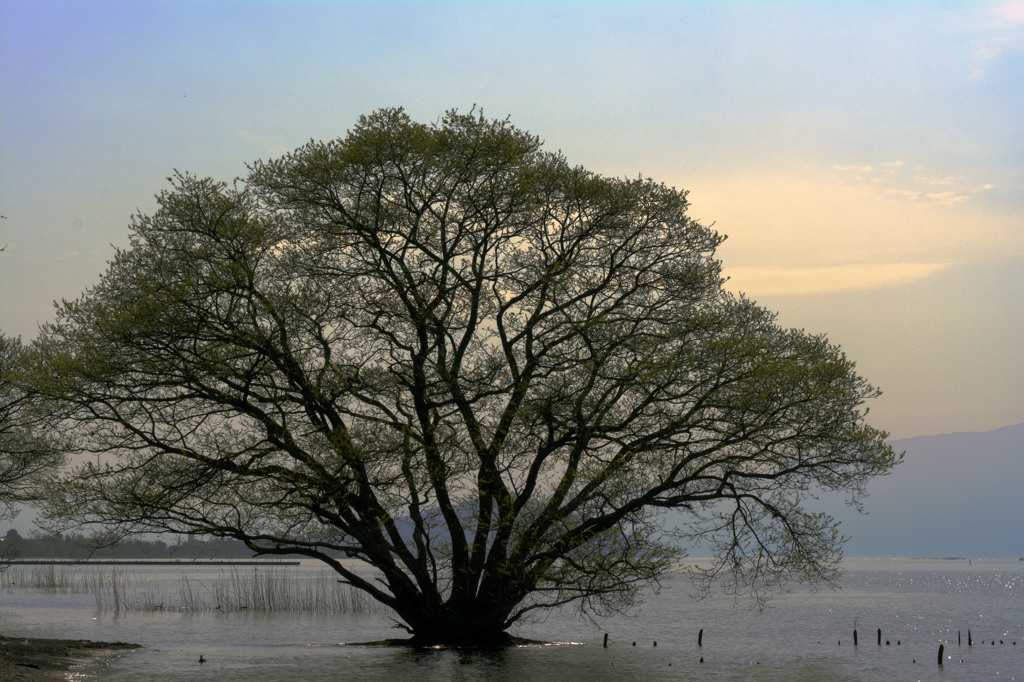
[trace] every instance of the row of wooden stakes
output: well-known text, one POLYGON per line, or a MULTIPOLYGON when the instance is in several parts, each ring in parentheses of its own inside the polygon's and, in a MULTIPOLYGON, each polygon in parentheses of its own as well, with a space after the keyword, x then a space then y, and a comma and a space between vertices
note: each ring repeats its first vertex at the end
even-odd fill
MULTIPOLYGON (((943 666, 944 648, 944 644, 940 644, 938 651, 938 665, 943 666)), ((703 647, 703 627, 698 634, 698 647, 703 647)), ((882 643, 882 633, 881 628, 877 628, 877 643, 880 647, 882 643)), ((967 640, 968 646, 973 646, 974 642, 969 628, 967 635, 967 640)), ((853 631, 853 640, 854 646, 858 646, 858 632, 856 628, 853 631)), ((609 634, 604 632, 603 643, 604 648, 608 647, 609 634)), ((958 646, 962 646, 961 632, 958 630, 958 646)), ((657 647, 657 642, 655 639, 652 646, 657 647)), ((631 646, 636 646, 635 640, 631 646)), ((1016 646, 1016 640, 1011 643, 1016 646)), ((886 645, 890 644, 888 639, 886 645)), ((901 644, 899 639, 897 645, 901 644)), ((993 639, 992 643, 994 646, 995 642, 993 639)), ((841 644, 841 639, 837 644, 841 644)), ((700 661, 703 662, 703 657, 700 661)))

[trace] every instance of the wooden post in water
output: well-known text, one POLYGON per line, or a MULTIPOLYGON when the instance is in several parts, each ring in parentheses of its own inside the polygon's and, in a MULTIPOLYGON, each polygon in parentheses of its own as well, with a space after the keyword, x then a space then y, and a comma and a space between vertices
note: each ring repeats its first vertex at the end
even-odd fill
POLYGON ((606 648, 608 647, 608 637, 609 637, 608 633, 604 633, 603 643, 603 647, 606 648))
POLYGON ((698 646, 702 648, 702 645, 703 629, 700 629, 698 637, 698 646))
POLYGON ((854 646, 858 646, 858 638, 857 631, 855 628, 853 631, 853 638, 854 646))
POLYGON ((971 631, 969 628, 968 633, 968 646, 973 646, 973 641, 971 631))
POLYGON ((878 628, 877 633, 877 641, 879 646, 881 645, 882 639, 882 635, 881 630, 882 629, 878 628))
POLYGON ((943 659, 944 645, 940 644, 940 646, 938 652, 938 665, 941 666, 943 665, 943 659))

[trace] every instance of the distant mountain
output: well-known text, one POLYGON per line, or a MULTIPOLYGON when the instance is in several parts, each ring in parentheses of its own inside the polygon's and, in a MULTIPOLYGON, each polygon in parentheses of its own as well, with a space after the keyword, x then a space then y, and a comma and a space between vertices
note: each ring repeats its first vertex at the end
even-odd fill
POLYGON ((841 521, 840 532, 852 538, 845 547, 845 556, 966 557, 1024 557, 1024 423, 986 432, 960 433, 903 439, 891 442, 896 451, 905 451, 904 461, 891 475, 871 481, 865 507, 869 514, 861 515, 842 504, 840 495, 823 498, 819 507, 841 521))
MULTIPOLYGON (((906 452, 904 460, 889 476, 876 479, 869 484, 869 498, 864 502, 868 515, 860 515, 842 503, 842 495, 824 496, 813 508, 830 514, 841 522, 840 532, 852 538, 845 546, 845 556, 960 557, 1024 557, 1024 423, 986 432, 955 433, 898 440, 891 442, 896 450, 906 452)), ((27 512, 11 524, 12 528, 30 531, 32 514, 27 512)), ((700 557, 702 550, 696 546, 690 554, 700 557)), ((681 513, 678 523, 685 523, 686 515, 681 513)))

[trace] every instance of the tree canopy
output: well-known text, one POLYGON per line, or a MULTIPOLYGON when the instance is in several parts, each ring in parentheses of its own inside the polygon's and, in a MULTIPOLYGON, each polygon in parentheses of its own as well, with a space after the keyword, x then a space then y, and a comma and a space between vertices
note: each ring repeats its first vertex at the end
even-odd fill
POLYGON ((574 166, 507 121, 453 112, 433 124, 416 124, 399 108, 366 115, 343 139, 309 144, 279 159, 256 162, 233 184, 176 173, 153 214, 134 216, 130 246, 118 251, 100 281, 76 300, 66 301, 34 346, 36 389, 49 396, 52 417, 89 457, 55 489, 50 515, 101 524, 113 534, 164 531, 234 537, 262 554, 298 553, 324 561, 346 581, 386 604, 419 643, 500 642, 513 624, 536 610, 572 603, 595 615, 628 608, 659 576, 678 567, 689 540, 698 539, 719 558, 711 572, 757 594, 790 578, 829 582, 836 576, 842 541, 831 518, 807 512, 802 502, 817 489, 843 489, 857 502, 870 477, 886 473, 897 460, 881 432, 866 424, 864 403, 878 393, 826 337, 780 327, 772 313, 725 290, 715 251, 724 237, 688 217, 686 193, 648 179, 607 178, 574 166), (380 579, 370 579, 336 557, 339 550, 373 565, 380 579), (672 510, 684 512, 684 523, 665 522, 672 510))
POLYGON ((12 518, 16 513, 16 503, 37 500, 43 496, 42 484, 64 461, 63 452, 66 448, 59 443, 57 437, 38 427, 40 417, 36 402, 18 378, 26 361, 27 351, 19 339, 8 337, 0 333, 0 518, 12 518))

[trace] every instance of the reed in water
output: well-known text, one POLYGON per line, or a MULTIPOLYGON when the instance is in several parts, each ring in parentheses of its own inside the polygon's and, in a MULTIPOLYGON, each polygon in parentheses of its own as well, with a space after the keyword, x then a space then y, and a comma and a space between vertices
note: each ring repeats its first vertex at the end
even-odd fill
POLYGON ((335 580, 334 574, 323 571, 313 576, 296 576, 287 570, 273 567, 231 568, 217 577, 200 579, 182 573, 175 595, 166 589, 167 582, 120 568, 105 572, 79 572, 68 566, 43 565, 34 567, 29 571, 13 569, 3 575, 0 587, 7 589, 23 588, 58 593, 93 593, 98 611, 161 610, 208 611, 302 612, 320 614, 355 613, 377 613, 384 608, 364 594, 335 580))

